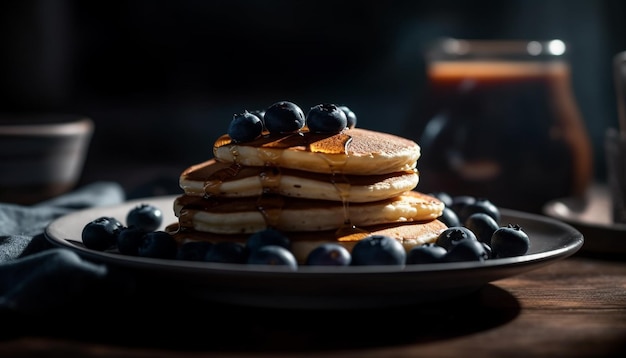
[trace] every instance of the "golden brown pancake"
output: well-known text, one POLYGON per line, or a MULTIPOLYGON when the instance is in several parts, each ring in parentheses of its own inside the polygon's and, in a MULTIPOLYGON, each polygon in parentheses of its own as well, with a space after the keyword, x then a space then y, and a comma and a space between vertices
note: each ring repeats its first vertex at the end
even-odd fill
POLYGON ((379 175, 351 175, 315 173, 292 169, 267 166, 261 167, 244 166, 233 163, 223 163, 212 159, 192 166, 183 171, 179 179, 180 186, 188 196, 198 196, 243 197, 259 196, 265 193, 271 193, 300 198, 355 202, 371 202, 390 198, 412 189, 417 185, 419 178, 415 170, 379 175))
POLYGON ((350 250, 364 236, 376 234, 390 236, 400 241, 407 251, 414 246, 434 241, 447 226, 436 219, 443 213, 444 204, 434 197, 415 191, 419 178, 416 166, 421 149, 414 141, 390 134, 358 128, 347 129, 337 134, 310 133, 306 127, 296 133, 272 134, 267 132, 253 141, 238 143, 232 141, 228 135, 223 135, 215 141, 213 149, 214 158, 187 168, 180 176, 179 183, 185 193, 174 200, 173 210, 179 221, 166 229, 181 243, 190 240, 203 240, 213 242, 228 240, 244 243, 251 234, 269 228, 281 231, 292 241, 292 251, 301 264, 310 251, 324 242, 339 242, 350 250))
MULTIPOLYGON (((332 230, 312 232, 285 232, 291 243, 291 250, 299 263, 305 262, 306 256, 319 245, 328 242, 336 242, 346 247, 350 251, 360 238, 369 235, 385 235, 396 239, 402 244, 407 252, 413 247, 427 243, 435 242, 440 233, 448 227, 437 219, 423 222, 398 223, 360 227, 362 234, 358 236, 354 235, 349 231, 344 235, 338 234, 336 230, 332 230)), ((165 229, 177 239, 180 244, 189 241, 207 241, 211 242, 232 241, 244 244, 250 234, 233 234, 229 235, 200 232, 190 229, 181 229, 176 222, 165 229)))
POLYGON ((280 195, 268 194, 257 197, 237 198, 226 198, 214 197, 204 198, 184 195, 177 198, 174 203, 174 212, 182 228, 192 228, 197 231, 221 234, 253 233, 271 227, 281 231, 313 231, 336 230, 349 223, 358 227, 382 224, 434 220, 442 214, 444 204, 434 197, 415 191, 409 191, 392 198, 368 203, 345 203, 334 201, 289 198, 280 195))
POLYGON ((224 135, 217 140, 214 145, 214 156, 218 161, 236 163, 246 166, 273 166, 320 173, 335 173, 361 175, 373 175, 415 170, 417 161, 420 156, 420 147, 412 140, 390 134, 358 128, 347 129, 338 134, 323 134, 307 132, 306 128, 298 133, 274 135, 266 134, 253 141, 241 143, 233 143, 228 135, 224 135))

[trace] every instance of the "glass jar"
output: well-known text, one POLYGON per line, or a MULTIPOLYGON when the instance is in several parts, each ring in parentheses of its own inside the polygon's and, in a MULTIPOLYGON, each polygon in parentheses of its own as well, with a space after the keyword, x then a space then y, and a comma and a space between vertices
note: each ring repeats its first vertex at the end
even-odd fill
POLYGON ((423 109, 415 124, 418 132, 416 141, 421 145, 422 155, 418 162, 420 177, 419 190, 426 192, 444 191, 452 195, 470 195, 487 198, 501 207, 539 213, 546 202, 554 198, 584 195, 593 176, 591 144, 571 86, 570 66, 565 57, 566 47, 562 41, 504 41, 445 39, 434 46, 427 54, 427 95, 423 109))

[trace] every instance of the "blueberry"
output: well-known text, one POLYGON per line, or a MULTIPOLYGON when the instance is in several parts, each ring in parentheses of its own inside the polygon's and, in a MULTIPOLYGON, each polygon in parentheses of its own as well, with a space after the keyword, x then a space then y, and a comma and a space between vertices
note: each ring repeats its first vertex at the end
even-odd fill
POLYGON ((428 243, 419 245, 412 248, 408 251, 406 261, 407 264, 416 264, 435 263, 442 262, 443 257, 445 256, 447 252, 444 248, 433 243, 428 243))
POLYGON ((444 207, 442 214, 442 215, 437 219, 449 227, 461 226, 461 223, 457 215, 452 209, 448 207, 444 207))
POLYGON ((462 241, 470 240, 477 241, 475 234, 467 228, 462 226, 456 226, 454 227, 450 227, 441 232, 437 238, 435 243, 448 251, 457 244, 462 241))
POLYGON ((468 203, 461 208, 459 210, 457 213, 461 222, 465 222, 466 219, 471 215, 479 212, 487 214, 491 216, 496 222, 500 222, 500 212, 496 205, 493 204, 490 200, 483 198, 476 198, 473 203, 468 203))
POLYGON ((518 256, 526 254, 530 246, 530 241, 526 232, 518 225, 508 224, 507 226, 501 227, 494 232, 491 239, 492 256, 495 258, 500 258, 518 256))
POLYGON ((482 245, 485 250, 487 255, 486 257, 489 259, 491 259, 493 256, 492 250, 490 245, 484 242, 481 242, 482 245))
POLYGON ((483 262, 489 258, 489 254, 485 248, 482 243, 476 240, 461 240, 455 245, 451 247, 443 258, 445 262, 474 261, 478 261, 483 262))
POLYGON ((466 206, 475 202, 476 198, 472 196, 468 195, 457 195, 459 196, 454 196, 453 195, 451 204, 449 205, 452 210, 460 217, 460 215, 462 208, 466 206))
POLYGON ((138 249, 138 256, 143 257, 168 259, 172 259, 175 257, 177 250, 177 243, 173 236, 166 232, 162 231, 153 231, 145 233, 141 244, 138 249))
POLYGON ((205 241, 187 241, 178 247, 177 252, 175 258, 179 260, 190 261, 204 261, 207 253, 213 245, 211 242, 205 241))
POLYGON ((306 121, 307 126, 311 132, 322 133, 338 133, 345 129, 347 125, 347 119, 343 110, 333 104, 320 104, 311 108, 307 114, 306 121))
POLYGON ((259 265, 284 266, 290 270, 297 270, 298 265, 295 257, 292 252, 282 246, 274 245, 266 245, 250 253, 247 262, 248 264, 259 265))
POLYGON ((447 193, 448 192, 444 192, 438 191, 440 192, 432 192, 427 195, 429 195, 434 197, 442 202, 443 202, 446 207, 451 207, 453 203, 453 201, 452 196, 447 193))
POLYGON ((306 258, 305 263, 307 265, 343 266, 346 266, 350 265, 351 259, 351 253, 343 245, 336 243, 326 243, 317 247, 310 252, 306 258))
POLYGON ((287 249, 291 249, 291 242, 284 234, 277 230, 270 228, 263 230, 259 231, 249 236, 246 242, 246 247, 250 252, 254 251, 263 246, 270 245, 276 245, 281 246, 287 249))
POLYGON ((126 221, 127 227, 133 227, 148 232, 154 231, 158 229, 162 223, 163 219, 163 214, 160 209, 150 204, 143 203, 133 207, 127 214, 126 221))
POLYGON ((213 244, 204 257, 204 261, 208 262, 225 263, 234 263, 241 264, 246 263, 248 256, 248 252, 244 246, 244 245, 236 242, 228 241, 221 241, 213 244))
POLYGON ((247 111, 243 112, 245 113, 235 114, 229 125, 227 133, 234 142, 247 142, 253 140, 262 134, 263 127, 263 123, 258 116, 247 111))
POLYGON ((305 117, 303 112, 299 106, 291 102, 285 101, 277 102, 266 109, 264 116, 264 123, 267 130, 271 133, 287 133, 296 132, 304 127, 305 123, 305 117))
POLYGON ((112 248, 116 245, 117 238, 120 232, 124 227, 120 221, 112 217, 100 217, 84 225, 81 234, 83 243, 87 248, 101 251, 112 248))
POLYGON ((500 227, 493 217, 486 213, 480 212, 472 214, 464 221, 464 226, 471 230, 476 236, 479 241, 487 244, 491 244, 491 238, 494 232, 500 227))
POLYGON ((143 241, 146 231, 134 227, 122 229, 117 238, 117 245, 118 251, 122 254, 134 256, 138 256, 138 251, 143 241))
POLYGON ((355 244, 352 250, 352 260, 351 265, 404 265, 406 261, 406 251, 400 242, 391 237, 383 235, 371 235, 362 239, 355 244))
POLYGON ((264 109, 260 109, 258 110, 254 110, 250 112, 252 114, 256 116, 260 119, 262 123, 264 123, 264 119, 265 111, 264 109))
POLYGON ((356 127, 357 119, 356 114, 348 107, 344 105, 340 105, 339 108, 345 113, 347 121, 347 125, 346 126, 351 129, 356 127))

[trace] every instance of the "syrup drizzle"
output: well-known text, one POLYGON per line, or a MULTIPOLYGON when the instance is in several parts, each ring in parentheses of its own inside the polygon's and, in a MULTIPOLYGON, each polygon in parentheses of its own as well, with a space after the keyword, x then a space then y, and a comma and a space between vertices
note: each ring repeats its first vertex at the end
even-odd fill
MULTIPOLYGON (((342 225, 335 233, 335 237, 340 241, 357 241, 368 235, 368 231, 360 229, 353 225, 351 220, 349 211, 351 184, 347 177, 343 174, 348 158, 348 146, 352 139, 348 136, 340 139, 343 144, 343 156, 331 156, 322 154, 322 158, 326 161, 332 174, 332 183, 341 199, 344 219, 342 225)), ((309 146, 309 150, 313 152, 318 149, 314 146, 309 146)))
POLYGON ((256 206, 258 211, 263 215, 267 228, 276 228, 285 202, 283 196, 277 195, 281 177, 280 168, 270 165, 266 165, 265 169, 258 175, 263 189, 261 194, 258 198, 256 206))
POLYGON ((205 181, 203 187, 206 196, 218 196, 221 192, 221 185, 226 181, 237 176, 243 167, 240 164, 235 162, 231 165, 225 168, 219 170, 210 175, 205 181))

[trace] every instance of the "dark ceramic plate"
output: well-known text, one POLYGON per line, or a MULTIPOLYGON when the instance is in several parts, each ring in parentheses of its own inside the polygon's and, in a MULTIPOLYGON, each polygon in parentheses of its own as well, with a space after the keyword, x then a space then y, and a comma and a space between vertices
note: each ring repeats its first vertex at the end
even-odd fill
POLYGON ((175 196, 166 196, 130 201, 118 206, 93 208, 73 213, 53 221, 45 231, 46 237, 55 245, 73 250, 86 259, 125 269, 149 279, 158 279, 163 290, 178 290, 181 295, 189 295, 195 298, 252 306, 290 308, 336 309, 345 308, 368 308, 438 301, 472 293, 490 282, 533 270, 574 254, 583 244, 583 235, 571 226, 556 220, 543 216, 502 209, 502 224, 515 223, 521 225, 531 238, 531 248, 527 255, 509 258, 489 260, 485 262, 468 262, 413 265, 402 268, 384 266, 348 267, 322 267, 302 266, 295 272, 282 270, 274 266, 256 266, 180 261, 126 256, 114 253, 94 251, 83 247, 81 239, 82 228, 90 221, 101 216, 111 216, 123 221, 131 208, 140 203, 148 203, 161 208, 165 215, 164 226, 177 220, 171 207, 175 196))

